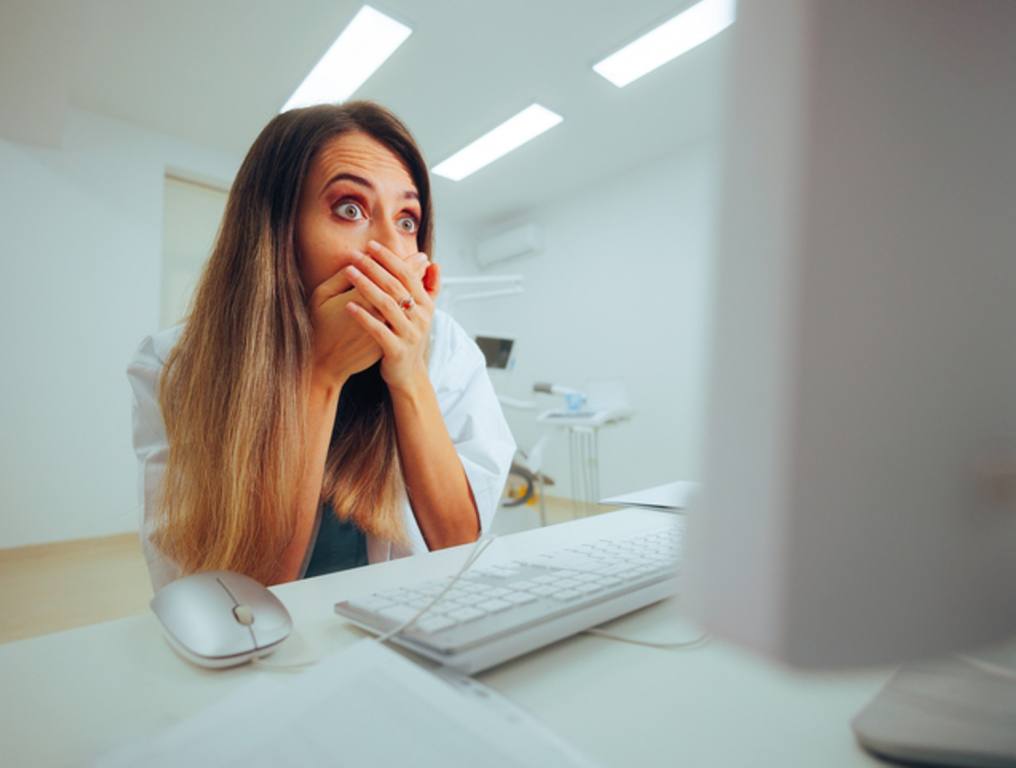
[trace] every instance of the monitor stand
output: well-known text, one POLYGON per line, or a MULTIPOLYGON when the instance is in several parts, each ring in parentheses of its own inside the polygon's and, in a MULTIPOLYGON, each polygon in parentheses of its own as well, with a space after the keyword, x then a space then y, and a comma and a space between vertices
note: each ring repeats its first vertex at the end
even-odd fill
POLYGON ((902 667, 884 687, 873 701, 854 718, 852 726, 858 742, 875 755, 895 760, 926 765, 989 767, 1016 765, 1016 643, 1003 648, 937 661, 915 663, 902 667))

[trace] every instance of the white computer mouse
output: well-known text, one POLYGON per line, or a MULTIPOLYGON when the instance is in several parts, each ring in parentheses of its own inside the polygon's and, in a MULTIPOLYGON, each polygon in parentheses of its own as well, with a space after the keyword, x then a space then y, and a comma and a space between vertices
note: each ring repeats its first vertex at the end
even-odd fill
POLYGON ((170 645, 187 660, 202 667, 220 668, 234 666, 271 653, 292 631, 292 620, 284 605, 274 594, 254 579, 233 572, 209 571, 184 577, 168 584, 157 592, 149 605, 160 621, 170 645))

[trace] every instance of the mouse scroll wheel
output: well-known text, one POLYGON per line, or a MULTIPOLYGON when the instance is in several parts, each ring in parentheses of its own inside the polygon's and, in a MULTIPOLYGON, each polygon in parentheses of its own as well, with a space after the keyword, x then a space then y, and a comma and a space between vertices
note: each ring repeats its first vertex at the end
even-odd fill
POLYGON ((236 619, 240 624, 248 626, 254 623, 254 615, 252 610, 248 605, 240 604, 233 607, 233 612, 236 619))

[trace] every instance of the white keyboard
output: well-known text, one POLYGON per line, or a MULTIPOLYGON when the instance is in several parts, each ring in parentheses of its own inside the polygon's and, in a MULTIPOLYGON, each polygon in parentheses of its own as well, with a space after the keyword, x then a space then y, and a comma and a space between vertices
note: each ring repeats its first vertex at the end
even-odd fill
MULTIPOLYGON (((398 644, 469 675, 673 595, 683 519, 667 514, 660 514, 634 534, 594 540, 529 557, 485 564, 483 556, 416 622, 391 639, 398 644)), ((447 587, 451 577, 387 590, 336 604, 335 612, 365 629, 380 634, 391 631, 413 617, 447 587)))

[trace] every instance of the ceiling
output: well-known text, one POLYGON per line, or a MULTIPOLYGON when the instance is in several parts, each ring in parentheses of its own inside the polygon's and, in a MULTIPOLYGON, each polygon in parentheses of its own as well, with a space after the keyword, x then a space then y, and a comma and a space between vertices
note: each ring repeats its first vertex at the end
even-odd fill
MULTIPOLYGON (((717 130, 721 103, 719 89, 729 30, 622 90, 592 72, 591 64, 691 4, 693 0, 642 0, 632 5, 610 0, 427 0, 380 0, 370 4, 411 27, 414 33, 354 96, 378 100, 401 116, 416 136, 431 166, 535 100, 564 116, 564 123, 459 183, 433 178, 438 215, 479 230, 654 159, 717 130)), ((11 108, 8 124, 19 120, 44 141, 61 102, 242 156, 260 129, 276 112, 361 5, 360 0, 173 0, 5 0, 0 21, 0 95, 11 108)))

